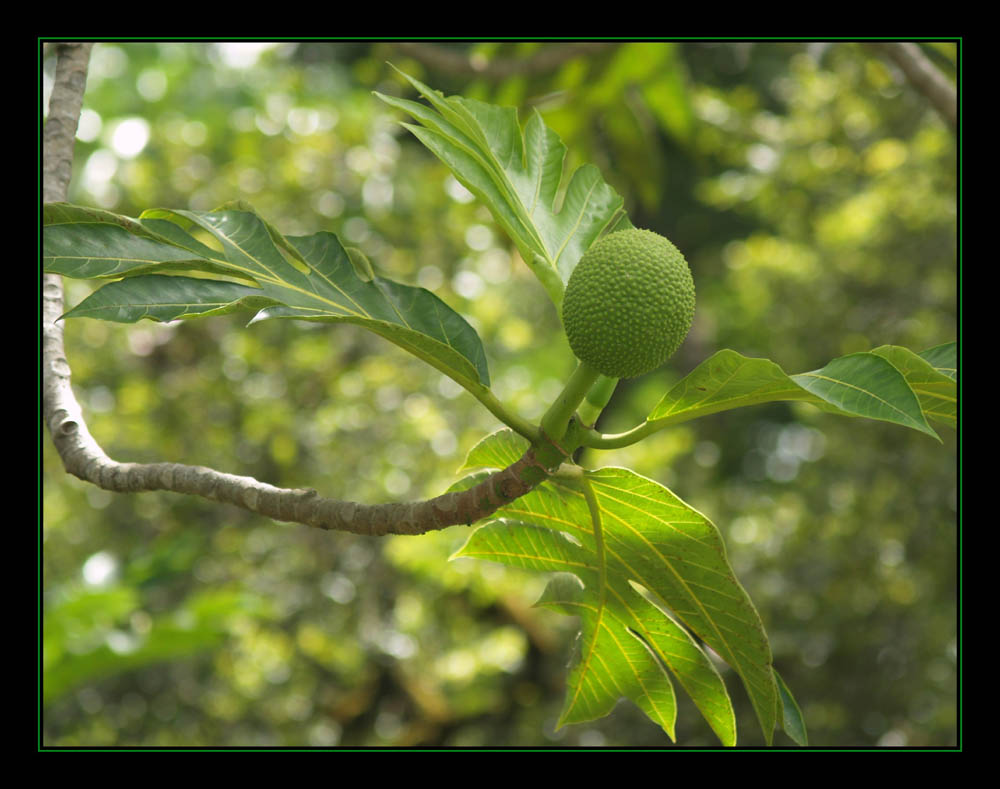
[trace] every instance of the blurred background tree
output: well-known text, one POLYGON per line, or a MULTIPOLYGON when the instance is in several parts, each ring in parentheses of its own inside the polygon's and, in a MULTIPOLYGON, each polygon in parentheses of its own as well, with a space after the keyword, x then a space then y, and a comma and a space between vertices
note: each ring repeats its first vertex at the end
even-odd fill
MULTIPOLYGON (((879 51, 851 42, 478 43, 309 41, 270 44, 111 42, 93 48, 70 200, 134 216, 152 206, 209 210, 230 199, 245 198, 287 234, 334 230, 389 277, 429 288, 466 316, 484 338, 498 395, 526 416, 538 418, 574 366, 551 303, 491 218, 370 92, 412 96, 387 62, 446 92, 539 111, 570 148, 568 167, 592 161, 623 196, 634 225, 660 231, 686 252, 700 298, 693 333, 666 368, 621 384, 600 426, 609 433, 638 423, 671 383, 722 347, 774 360, 791 374, 815 369, 836 356, 889 343, 920 351, 957 335, 957 147, 954 129, 879 51)), ((113 495, 67 476, 43 439, 43 744, 96 746, 668 746, 663 733, 625 702, 604 720, 555 731, 575 622, 533 607, 544 579, 493 564, 447 558, 470 533, 462 526, 419 537, 372 539, 279 524, 212 502, 169 494, 113 495)), ((803 707, 813 744, 830 746, 945 746, 957 743, 957 436, 942 431, 943 447, 921 434, 882 423, 828 416, 806 405, 778 404, 719 414, 663 432, 633 448, 584 456, 585 465, 627 465, 672 489, 719 525, 737 573, 762 614, 779 668, 803 707)), ((116 460, 172 460, 247 475, 284 487, 315 487, 328 496, 367 502, 426 498, 444 491, 471 445, 499 424, 470 397, 430 367, 356 327, 275 321, 244 328, 245 318, 228 316, 199 321, 126 327, 95 321, 70 322, 65 332, 74 385, 98 441, 116 460)), ((718 744, 692 705, 680 701, 679 745, 718 744)), ((940 72, 955 79, 957 44, 926 42, 920 49, 940 72)), ((743 746, 762 739, 740 684, 732 681, 743 746)), ((94 286, 67 279, 67 305, 78 303, 94 286)), ((55 63, 44 59, 46 89, 55 63)))

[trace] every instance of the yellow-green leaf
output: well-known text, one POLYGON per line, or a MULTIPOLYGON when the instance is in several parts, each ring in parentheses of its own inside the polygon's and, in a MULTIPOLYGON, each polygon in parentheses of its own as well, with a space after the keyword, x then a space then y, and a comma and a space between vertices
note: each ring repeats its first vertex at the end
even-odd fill
MULTIPOLYGON (((497 512, 495 519, 476 530, 456 556, 475 556, 529 569, 571 573, 580 581, 575 588, 563 581, 550 588, 539 602, 582 617, 579 647, 569 679, 562 724, 589 720, 606 714, 620 697, 629 698, 672 737, 672 677, 679 681, 724 744, 736 743, 734 712, 722 679, 692 634, 725 660, 742 679, 769 743, 776 723, 778 699, 768 643, 760 618, 729 565, 719 532, 712 523, 659 484, 626 469, 608 468, 585 473, 585 478, 557 477, 497 512), (600 515, 598 532, 585 496, 584 482, 591 487, 600 515)), ((470 466, 500 466, 527 447, 506 431, 483 440, 470 454, 470 466)))

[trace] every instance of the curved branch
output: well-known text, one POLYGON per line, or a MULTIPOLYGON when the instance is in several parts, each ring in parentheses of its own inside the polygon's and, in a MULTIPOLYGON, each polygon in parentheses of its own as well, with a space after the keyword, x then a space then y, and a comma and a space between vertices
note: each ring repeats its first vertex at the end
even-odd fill
POLYGON ((320 528, 373 536, 392 534, 420 534, 458 524, 470 524, 488 516, 498 509, 532 490, 550 474, 531 449, 511 466, 492 474, 472 488, 444 494, 426 501, 369 505, 326 498, 309 489, 281 489, 250 477, 224 473, 210 468, 172 463, 120 463, 109 458, 97 444, 80 418, 62 407, 46 417, 56 446, 68 472, 101 488, 116 492, 169 491, 198 496, 235 505, 279 521, 294 522, 320 528))
POLYGON ((69 383, 70 369, 63 352, 61 328, 55 323, 62 310, 61 283, 46 283, 43 300, 43 414, 54 443, 67 472, 104 489, 117 492, 170 491, 222 501, 274 519, 373 536, 389 534, 419 534, 457 524, 472 524, 533 489, 550 474, 531 449, 510 467, 494 473, 471 489, 444 494, 426 501, 370 505, 334 500, 319 496, 315 490, 278 488, 250 477, 225 473, 206 467, 169 463, 122 463, 109 458, 90 433, 69 383))
MULTIPOLYGON (((447 493, 427 501, 365 505, 320 497, 315 490, 281 489, 251 478, 220 472, 210 468, 172 463, 120 463, 108 457, 89 431, 80 406, 70 386, 71 369, 65 355, 62 324, 56 322, 63 311, 63 290, 60 276, 48 274, 44 275, 42 309, 43 417, 67 472, 109 491, 126 492, 163 490, 199 496, 228 503, 277 520, 295 522, 322 528, 375 536, 390 534, 417 534, 458 524, 472 524, 533 489, 550 474, 531 449, 510 467, 494 473, 469 490, 447 493)), ((72 167, 73 145, 83 98, 91 44, 61 45, 47 121, 43 133, 43 193, 45 203, 65 200, 72 167)))

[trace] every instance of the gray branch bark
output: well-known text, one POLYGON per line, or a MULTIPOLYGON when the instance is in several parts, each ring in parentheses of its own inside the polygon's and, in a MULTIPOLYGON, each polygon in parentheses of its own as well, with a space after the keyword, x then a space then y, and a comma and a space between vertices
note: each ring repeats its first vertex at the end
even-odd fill
POLYGON ((90 53, 93 45, 88 43, 75 44, 60 44, 54 85, 50 98, 47 118, 43 131, 43 202, 65 201, 71 176, 74 144, 85 88, 90 53))
MULTIPOLYGON (((42 311, 43 417, 67 472, 107 490, 116 492, 171 491, 226 502, 279 521, 295 522, 321 528, 375 536, 390 534, 417 534, 458 524, 471 524, 530 491, 550 474, 530 450, 513 465, 493 474, 472 488, 419 502, 366 505, 320 497, 314 489, 280 489, 250 477, 233 475, 204 467, 170 463, 122 463, 109 458, 90 433, 79 404, 71 388, 71 370, 65 354, 62 324, 56 321, 64 311, 62 279, 57 274, 44 274, 42 311)), ((43 201, 65 201, 72 169, 74 142, 82 104, 91 44, 61 44, 48 115, 43 132, 43 201)))

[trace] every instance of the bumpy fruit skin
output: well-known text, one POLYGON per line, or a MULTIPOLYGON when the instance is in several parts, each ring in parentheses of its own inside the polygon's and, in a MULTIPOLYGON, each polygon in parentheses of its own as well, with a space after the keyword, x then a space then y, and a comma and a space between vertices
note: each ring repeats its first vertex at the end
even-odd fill
POLYGON ((629 229, 609 234, 592 245, 583 256, 568 281, 563 300, 563 322, 570 346, 577 358, 609 377, 626 378, 642 375, 663 364, 679 347, 691 327, 695 308, 695 287, 689 267, 680 251, 666 238, 649 230, 629 229))

